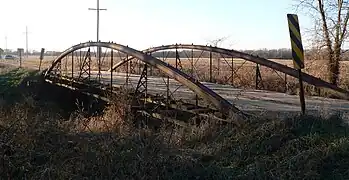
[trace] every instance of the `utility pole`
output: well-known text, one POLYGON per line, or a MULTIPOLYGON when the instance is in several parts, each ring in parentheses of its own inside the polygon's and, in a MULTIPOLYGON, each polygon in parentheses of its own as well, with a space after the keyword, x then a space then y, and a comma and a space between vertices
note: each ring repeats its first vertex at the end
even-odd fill
POLYGON ((28 59, 28 29, 26 25, 26 33, 25 31, 26 35, 26 55, 28 59))
POLYGON ((28 33, 28 28, 26 25, 26 31, 24 32, 26 36, 26 57, 28 58, 29 51, 28 48, 28 35, 29 31, 28 33))
MULTIPOLYGON (((97 12, 97 42, 99 42, 99 11, 102 10, 108 10, 106 9, 100 9, 99 6, 99 0, 97 0, 97 8, 90 8, 87 10, 96 10, 97 12)), ((97 56, 99 62, 100 60, 100 48, 98 44, 97 49, 97 56)))
POLYGON ((5 37, 5 53, 7 53, 7 34, 5 37))

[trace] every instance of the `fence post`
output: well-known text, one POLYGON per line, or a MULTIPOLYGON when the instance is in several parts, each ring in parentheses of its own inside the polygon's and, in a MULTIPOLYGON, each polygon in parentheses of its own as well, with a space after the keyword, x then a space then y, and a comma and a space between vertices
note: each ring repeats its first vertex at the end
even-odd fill
POLYGON ((39 71, 41 70, 42 61, 44 57, 44 53, 45 49, 43 48, 41 48, 40 58, 39 71))

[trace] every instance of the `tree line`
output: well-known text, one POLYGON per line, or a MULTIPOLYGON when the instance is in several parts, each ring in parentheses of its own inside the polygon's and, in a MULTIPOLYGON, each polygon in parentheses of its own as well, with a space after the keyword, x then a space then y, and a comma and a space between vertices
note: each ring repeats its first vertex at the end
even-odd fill
MULTIPOLYGON (((292 59, 292 53, 290 49, 261 49, 259 50, 238 50, 241 52, 269 59, 292 59)), ((181 58, 185 58, 189 59, 193 57, 194 58, 209 58, 210 56, 210 52, 206 51, 194 50, 181 50, 183 51, 178 51, 178 56, 181 58)), ((172 58, 176 58, 176 54, 175 51, 163 51, 159 52, 156 52, 152 53, 152 56, 161 58, 163 57, 172 58)), ((212 57, 215 58, 220 57, 224 58, 229 56, 223 55, 221 55, 217 53, 212 53, 212 57)))
MULTIPOLYGON (((292 53, 291 49, 283 48, 279 49, 270 49, 248 50, 238 50, 241 52, 260 57, 268 59, 281 59, 288 60, 292 59, 292 53)), ((210 58, 210 52, 206 51, 193 50, 178 50, 178 54, 180 59, 201 58, 210 58)), ((307 60, 307 57, 319 57, 318 60, 327 59, 327 52, 323 50, 319 49, 310 49, 305 51, 305 55, 307 60)), ((155 52, 151 55, 158 58, 176 58, 176 53, 172 50, 170 51, 165 51, 155 52)), ((341 57, 340 61, 349 61, 349 50, 342 50, 341 57)), ((44 55, 47 56, 58 56, 63 52, 55 51, 46 51, 44 55)), ((229 57, 215 53, 212 53, 212 58, 229 58, 229 57)), ((40 51, 29 52, 29 55, 40 56, 40 51)), ((6 54, 18 55, 18 51, 8 51, 6 54)), ((6 53, 0 48, 0 56, 6 53)), ((86 55, 86 51, 81 51, 81 55, 86 55)), ((96 56, 96 52, 90 52, 92 56, 96 56)), ((120 55, 118 54, 114 54, 114 58, 120 55)), ((123 57, 127 56, 124 54, 119 54, 123 57)), ((106 55, 110 56, 109 50, 106 55)), ((103 57, 105 52, 103 52, 102 57, 103 57)), ((23 56, 26 54, 24 52, 23 56)))
MULTIPOLYGON (((290 59, 292 58, 292 54, 290 49, 262 49, 258 50, 240 50, 240 52, 243 52, 249 54, 254 55, 265 58, 272 59, 290 59)), ((211 54, 207 51, 191 50, 180 50, 179 49, 178 54, 180 58, 185 58, 190 59, 191 57, 196 58, 209 58, 211 54)), ((160 58, 166 57, 169 58, 176 58, 176 54, 175 51, 171 50, 172 51, 164 51, 156 52, 152 53, 152 56, 160 58)), ((55 51, 46 51, 44 56, 57 56, 61 54, 63 52, 55 51)), ((40 51, 32 51, 34 52, 29 52, 29 55, 39 56, 40 55, 40 51)), ((215 53, 212 53, 212 57, 214 58, 221 57, 228 57, 226 56, 215 53)), ((18 51, 9 51, 8 54, 18 55, 18 51)), ((96 56, 96 52, 91 52, 91 56, 96 56)), ((82 54, 86 54, 86 51, 82 51, 82 54)), ((100 55, 104 57, 104 52, 100 55)), ((110 56, 110 52, 108 52, 107 55, 110 56)), ((124 57, 126 56, 124 55, 120 55, 124 57)))

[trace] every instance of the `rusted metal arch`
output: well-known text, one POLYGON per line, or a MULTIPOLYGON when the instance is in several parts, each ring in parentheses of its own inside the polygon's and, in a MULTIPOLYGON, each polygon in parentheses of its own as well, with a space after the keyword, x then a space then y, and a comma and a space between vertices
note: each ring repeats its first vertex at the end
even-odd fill
MULTIPOLYGON (((216 47, 200 45, 186 44, 177 44, 173 45, 167 45, 149 48, 142 51, 145 53, 151 53, 164 50, 177 49, 191 49, 214 52, 231 56, 235 58, 240 58, 252 62, 271 68, 296 78, 298 78, 298 70, 294 69, 279 63, 274 62, 267 59, 241 52, 234 50, 227 49, 216 47)), ((341 88, 327 82, 319 78, 310 75, 306 73, 302 72, 303 81, 315 86, 327 88, 333 90, 337 92, 345 99, 349 99, 349 92, 341 88)), ((133 59, 135 57, 130 57, 129 59, 125 59, 114 65, 109 71, 116 69, 128 61, 133 59)))
POLYGON ((152 56, 146 54, 134 49, 118 44, 114 43, 102 42, 86 42, 73 46, 66 50, 55 59, 52 64, 50 68, 45 72, 44 77, 48 77, 55 66, 66 56, 74 51, 84 48, 94 46, 98 46, 113 49, 122 52, 140 60, 160 70, 167 75, 175 79, 182 84, 186 86, 207 101, 212 103, 221 113, 225 115, 230 116, 232 112, 244 116, 246 115, 238 109, 225 99, 207 87, 200 83, 201 82, 196 81, 186 74, 172 66, 152 56))

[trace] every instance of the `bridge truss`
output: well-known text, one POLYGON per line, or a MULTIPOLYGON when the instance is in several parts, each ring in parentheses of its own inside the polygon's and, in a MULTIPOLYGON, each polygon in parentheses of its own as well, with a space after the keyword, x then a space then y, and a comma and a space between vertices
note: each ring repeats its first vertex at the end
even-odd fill
MULTIPOLYGON (((230 102, 215 92, 212 83, 228 84, 234 87, 239 88, 272 89, 266 85, 275 80, 275 91, 287 92, 288 82, 292 78, 298 78, 297 70, 282 64, 238 51, 208 46, 188 44, 178 44, 155 47, 140 51, 119 44, 107 42, 87 42, 73 46, 65 51, 54 60, 51 66, 45 72, 46 81, 64 86, 108 100, 109 96, 118 89, 123 89, 130 92, 136 112, 161 119, 165 118, 175 120, 200 116, 204 116, 208 113, 213 114, 220 119, 231 119, 235 115, 245 118, 247 115, 234 106, 234 102, 230 102), (100 62, 96 56, 97 46, 102 47, 100 62), (212 82, 210 84, 201 82, 212 82)), ((347 98, 349 92, 303 72, 303 81, 313 86, 327 88, 335 91, 347 98)))

